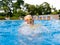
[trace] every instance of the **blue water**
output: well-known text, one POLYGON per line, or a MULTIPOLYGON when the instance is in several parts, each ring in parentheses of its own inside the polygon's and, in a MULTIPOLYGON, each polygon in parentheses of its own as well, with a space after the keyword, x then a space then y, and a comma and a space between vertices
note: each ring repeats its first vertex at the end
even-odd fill
POLYGON ((32 41, 31 38, 27 37, 28 36, 23 36, 18 33, 18 30, 23 22, 25 21, 21 20, 2 20, 4 21, 0 21, 0 45, 60 45, 60 21, 58 20, 40 20, 42 21, 38 20, 38 22, 36 19, 35 23, 40 24, 46 27, 50 32, 48 33, 49 32, 39 34, 42 36, 34 38, 33 39, 32 41), (30 39, 31 40, 29 40, 29 39, 30 39))

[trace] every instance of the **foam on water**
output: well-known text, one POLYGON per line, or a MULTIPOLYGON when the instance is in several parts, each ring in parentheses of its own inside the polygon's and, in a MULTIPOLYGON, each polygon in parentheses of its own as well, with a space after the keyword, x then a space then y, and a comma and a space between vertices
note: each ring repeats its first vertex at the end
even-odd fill
MULTIPOLYGON (((30 27, 30 26, 25 24, 21 26, 19 30, 20 34, 22 34, 22 36, 27 37, 25 38, 24 39, 28 38, 27 39, 27 41, 30 41, 28 42, 24 42, 28 45, 28 44, 29 43, 29 45, 31 45, 30 43, 32 43, 32 45, 41 45, 44 43, 41 42, 43 42, 47 44, 44 44, 44 45, 48 44, 46 42, 46 39, 49 39, 51 35, 50 34, 50 30, 44 26, 39 24, 37 24, 39 25, 34 28, 35 29, 31 28, 30 27)), ((48 45, 50 43, 49 41, 48 45)), ((36 24, 35 23, 35 25, 36 25, 36 24)), ((23 40, 23 41, 24 41, 25 40, 23 40)), ((48 41, 47 40, 47 42, 48 42, 48 41)))
POLYGON ((49 31, 45 26, 38 24, 34 24, 34 26, 32 27, 28 24, 24 24, 20 27, 19 31, 21 34, 26 35, 30 35, 37 34, 37 35, 43 32, 46 33, 50 32, 49 31))

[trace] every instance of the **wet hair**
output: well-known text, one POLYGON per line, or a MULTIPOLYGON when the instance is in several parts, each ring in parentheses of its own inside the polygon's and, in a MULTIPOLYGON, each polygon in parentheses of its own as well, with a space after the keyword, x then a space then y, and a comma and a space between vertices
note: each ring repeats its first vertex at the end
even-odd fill
POLYGON ((26 15, 24 18, 24 20, 30 17, 30 18, 34 18, 30 15, 26 15))

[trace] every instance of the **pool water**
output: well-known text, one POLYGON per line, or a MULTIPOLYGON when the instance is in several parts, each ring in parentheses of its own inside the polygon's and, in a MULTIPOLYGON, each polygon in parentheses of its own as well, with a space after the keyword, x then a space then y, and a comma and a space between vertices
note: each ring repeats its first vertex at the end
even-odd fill
POLYGON ((48 32, 40 34, 38 35, 42 35, 42 36, 34 38, 33 37, 33 41, 30 37, 20 35, 18 32, 19 29, 21 25, 24 21, 22 20, 2 20, 4 21, 0 21, 0 45, 60 45, 60 21, 58 20, 35 20, 34 22, 38 24, 40 24, 44 26, 50 31, 48 35, 48 32))

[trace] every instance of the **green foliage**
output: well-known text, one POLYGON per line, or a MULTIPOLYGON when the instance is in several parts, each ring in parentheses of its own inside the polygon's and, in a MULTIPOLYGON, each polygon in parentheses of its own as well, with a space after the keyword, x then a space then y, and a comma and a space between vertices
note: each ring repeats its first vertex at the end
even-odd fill
POLYGON ((34 9, 36 9, 34 5, 29 5, 29 6, 28 10, 29 8, 28 12, 32 15, 35 15, 36 14, 36 10, 34 9))
POLYGON ((42 13, 43 14, 50 14, 51 13, 51 9, 50 5, 46 2, 45 2, 40 5, 42 13))
POLYGON ((35 5, 27 4, 27 2, 24 6, 24 1, 22 0, 17 0, 17 2, 13 3, 11 2, 13 0, 2 0, 3 4, 3 9, 5 12, 5 14, 3 13, 0 14, 2 16, 6 16, 6 15, 11 17, 11 19, 18 19, 18 17, 23 17, 28 14, 35 15, 39 15, 52 14, 60 14, 60 10, 56 10, 56 8, 52 8, 51 8, 49 3, 45 2, 40 5, 35 5), (11 5, 13 9, 11 9, 8 5, 10 2, 13 4, 11 5), (50 11, 53 9, 54 11, 55 12, 50 11), (23 10, 21 6, 21 4, 23 7, 23 10), (24 10, 25 7, 27 9, 24 10))
POLYGON ((57 13, 60 14, 60 8, 57 13))
POLYGON ((13 3, 13 7, 17 9, 18 8, 22 8, 19 6, 24 4, 24 1, 22 0, 17 0, 17 2, 15 3, 13 3))
POLYGON ((0 13, 0 16, 5 16, 5 13, 0 13))
POLYGON ((3 6, 3 10, 5 11, 6 15, 13 16, 19 13, 17 11, 18 7, 20 9, 22 8, 19 6, 24 4, 24 1, 22 0, 17 0, 17 2, 15 3, 12 2, 12 0, 2 0, 3 4, 2 2, 3 6), (9 5, 11 2, 11 6, 9 5), (12 6, 13 10, 11 8, 12 6))
POLYGON ((58 14, 58 10, 57 12, 56 8, 53 8, 54 11, 50 13, 52 14, 55 15, 53 14, 58 14))
POLYGON ((5 14, 4 13, 0 13, 0 20, 4 20, 5 18, 5 14))
POLYGON ((54 15, 58 13, 56 12, 52 12, 53 13, 50 13, 54 15))
POLYGON ((36 14, 36 7, 34 5, 26 4, 25 6, 27 10, 28 13, 29 11, 29 14, 34 15, 36 14))
POLYGON ((51 9, 50 5, 46 2, 45 2, 40 5, 38 5, 34 6, 36 5, 25 4, 25 8, 26 7, 28 12, 32 15, 36 15, 36 14, 40 15, 45 14, 50 14, 51 13, 51 9))
POLYGON ((18 11, 18 12, 13 15, 16 17, 20 17, 21 15, 21 17, 26 15, 26 12, 25 12, 21 10, 18 11))
POLYGON ((6 13, 9 8, 7 6, 3 6, 4 11, 5 11, 6 13))
POLYGON ((40 5, 38 6, 36 6, 36 12, 40 15, 42 15, 42 6, 40 5))
POLYGON ((0 20, 4 20, 6 18, 4 16, 0 16, 0 20))

